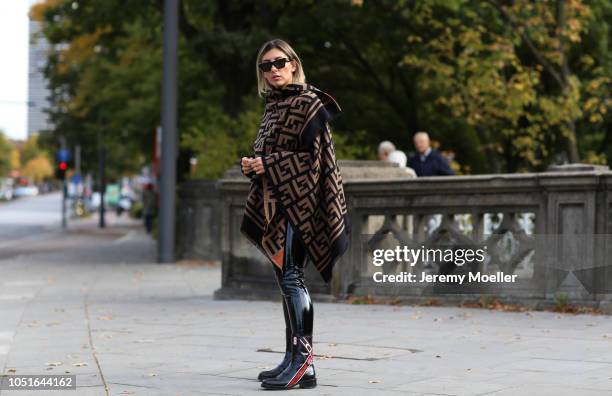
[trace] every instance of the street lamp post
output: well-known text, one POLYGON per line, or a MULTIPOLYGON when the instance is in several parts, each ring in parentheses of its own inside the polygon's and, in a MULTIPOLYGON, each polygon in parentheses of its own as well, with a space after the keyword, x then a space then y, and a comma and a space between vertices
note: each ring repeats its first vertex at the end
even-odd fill
POLYGON ((162 141, 160 189, 160 207, 158 251, 158 261, 162 263, 174 262, 175 216, 176 157, 177 153, 177 79, 178 57, 178 12, 179 0, 165 0, 164 6, 163 57, 162 105, 161 113, 162 125, 162 141))

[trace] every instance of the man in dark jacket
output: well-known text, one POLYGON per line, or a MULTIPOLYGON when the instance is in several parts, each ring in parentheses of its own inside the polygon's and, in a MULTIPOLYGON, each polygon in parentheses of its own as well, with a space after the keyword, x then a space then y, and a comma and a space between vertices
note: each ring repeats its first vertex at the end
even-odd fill
POLYGON ((450 167, 446 159, 435 149, 431 148, 429 136, 426 132, 417 132, 414 136, 414 143, 417 153, 412 156, 409 161, 408 166, 414 169, 418 177, 427 176, 455 175, 455 173, 450 167))

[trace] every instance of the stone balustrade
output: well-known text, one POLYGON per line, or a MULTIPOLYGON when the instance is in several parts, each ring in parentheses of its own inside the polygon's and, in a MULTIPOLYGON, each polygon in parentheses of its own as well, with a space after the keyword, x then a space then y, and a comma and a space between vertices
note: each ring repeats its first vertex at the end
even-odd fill
MULTIPOLYGON (((569 302, 592 306, 611 304, 612 297, 612 174, 607 167, 581 166, 563 166, 544 173, 504 174, 410 178, 403 169, 377 161, 345 161, 339 160, 351 222, 351 242, 348 250, 335 267, 332 282, 326 285, 311 265, 307 267, 306 275, 309 288, 315 299, 341 299, 351 296, 364 296, 418 302, 434 299, 444 302, 473 301, 488 295, 505 301, 537 306, 554 304, 561 296, 569 302), (434 259, 415 262, 391 260, 379 266, 372 263, 376 251, 394 249, 398 246, 419 249, 483 249, 487 252, 481 262, 459 265, 434 259), (471 276, 479 274, 495 277, 499 274, 512 277, 513 282, 487 282, 485 277, 469 282, 378 282, 382 274, 417 279, 442 275, 471 276)), ((191 182, 179 188, 181 225, 178 250, 186 257, 222 260, 222 288, 217 291, 216 298, 279 298, 271 263, 239 232, 249 183, 236 167, 227 171, 214 188, 212 182, 191 182)))

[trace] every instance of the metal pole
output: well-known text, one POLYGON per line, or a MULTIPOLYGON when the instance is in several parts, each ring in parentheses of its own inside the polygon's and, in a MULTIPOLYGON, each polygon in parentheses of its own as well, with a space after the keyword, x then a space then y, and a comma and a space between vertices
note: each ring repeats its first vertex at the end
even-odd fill
POLYGON ((62 228, 66 228, 67 226, 67 212, 66 208, 67 190, 67 185, 65 177, 62 180, 62 228))
POLYGON ((78 175, 82 174, 81 173, 81 146, 77 144, 75 147, 75 173, 78 175))
MULTIPOLYGON (((61 223, 64 230, 67 226, 66 202, 67 194, 67 188, 65 174, 65 170, 61 181, 62 195, 61 210, 62 216, 61 223)), ((67 146, 65 138, 62 136, 60 139, 60 147, 62 151, 65 151, 67 146)))
POLYGON ((106 225, 105 220, 105 190, 106 186, 105 171, 105 148, 99 139, 98 159, 98 163, 99 191, 100 196, 99 215, 99 228, 105 228, 106 225))
POLYGON ((177 54, 178 40, 178 12, 179 0, 165 0, 164 5, 163 59, 162 104, 161 114, 162 124, 162 139, 160 195, 160 207, 158 252, 159 254, 158 261, 162 263, 174 262, 175 216, 176 157, 177 153, 177 80, 178 58, 177 54))

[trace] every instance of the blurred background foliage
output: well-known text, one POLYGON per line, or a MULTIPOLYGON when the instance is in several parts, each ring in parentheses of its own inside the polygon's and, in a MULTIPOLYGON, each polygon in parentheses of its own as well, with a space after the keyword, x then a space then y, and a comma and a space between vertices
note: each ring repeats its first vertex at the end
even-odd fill
MULTIPOLYGON (((250 152, 264 104, 256 94, 255 55, 262 42, 275 37, 287 39, 302 57, 308 82, 334 95, 344 111, 332 127, 339 159, 374 159, 379 141, 392 140, 400 150, 412 151, 412 135, 421 129, 429 132, 436 146, 452 155, 461 173, 543 171, 549 164, 569 162, 608 163, 612 157, 612 51, 611 46, 612 0, 488 0, 335 0, 325 1, 303 0, 181 0, 180 8, 179 131, 180 135, 179 177, 215 178, 250 152), (197 158, 197 166, 188 166, 191 157, 197 158)), ((51 134, 42 134, 43 144, 51 149, 62 135, 70 145, 82 144, 85 169, 95 170, 97 148, 102 142, 107 147, 110 176, 136 170, 151 161, 156 127, 159 123, 163 0, 47 0, 31 8, 32 17, 44 23, 43 35, 54 45, 45 70, 52 91, 50 115, 56 126, 51 134)))
POLYGON ((31 182, 37 183, 52 176, 54 172, 52 163, 53 159, 51 155, 39 143, 39 139, 37 134, 29 136, 27 140, 23 141, 10 140, 1 129, 0 131, 0 178, 10 178, 20 177, 28 179, 31 182))

